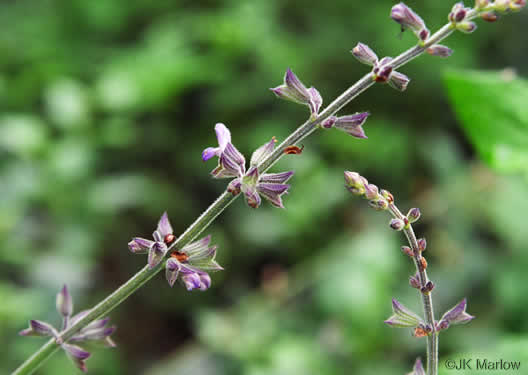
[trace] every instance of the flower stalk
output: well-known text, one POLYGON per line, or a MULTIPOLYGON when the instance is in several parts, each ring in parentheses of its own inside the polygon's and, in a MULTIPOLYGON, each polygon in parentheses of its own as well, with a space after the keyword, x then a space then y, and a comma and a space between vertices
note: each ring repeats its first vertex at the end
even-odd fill
MULTIPOLYGON (((87 314, 70 326, 59 332, 56 338, 52 338, 15 370, 12 375, 32 374, 48 358, 61 348, 59 342, 65 343, 92 322, 106 315, 157 274, 164 269, 162 261, 152 267, 147 265, 116 290, 90 310, 87 314)), ((332 116, 363 92, 376 83, 376 73, 371 71, 365 75, 333 101, 323 110, 319 113, 319 107, 321 98, 312 90, 308 92, 308 97, 301 99, 310 107, 311 115, 309 119, 299 127, 260 161, 257 167, 259 172, 263 173, 271 167, 284 155, 287 148, 297 144, 310 135, 326 120, 332 116)), ((233 195, 226 190, 174 241, 173 247, 179 249, 190 243, 215 220, 217 216, 227 208, 239 195, 233 195)), ((381 71, 390 72, 402 66, 424 53, 428 49, 447 37, 457 28, 454 22, 450 22, 431 35, 418 32, 420 39, 416 46, 412 47, 393 59, 385 59, 384 63, 376 67, 381 71)), ((432 367, 437 361, 437 334, 432 334, 429 346, 428 362, 432 367)), ((465 16, 465 22, 493 10, 491 5, 469 10, 465 16)), ((424 295, 423 299, 427 322, 434 322, 431 300, 430 295, 424 295)), ((413 249, 419 247, 410 226, 403 229, 413 249)), ((396 208, 391 206, 390 210, 394 217, 401 219, 402 214, 396 208)), ((425 285, 428 280, 424 269, 420 275, 420 285, 425 285)), ((290 81, 291 76, 282 91, 295 87, 296 82, 290 81)), ((210 149, 206 157, 211 157, 222 151, 215 149, 210 149)), ((294 93, 287 91, 278 93, 292 97, 294 93)), ((418 268, 418 258, 414 258, 418 268)), ((518 0, 513 4, 521 4, 518 0)), ((297 89, 303 91, 300 85, 297 89)))

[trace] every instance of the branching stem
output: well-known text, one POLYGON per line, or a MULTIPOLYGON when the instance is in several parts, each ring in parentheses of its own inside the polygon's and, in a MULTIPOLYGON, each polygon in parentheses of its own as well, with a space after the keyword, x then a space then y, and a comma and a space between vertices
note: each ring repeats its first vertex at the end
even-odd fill
MULTIPOLYGON (((332 102, 316 117, 310 119, 299 127, 279 145, 275 149, 268 157, 264 159, 258 167, 260 172, 264 172, 276 163, 283 155, 286 147, 297 144, 315 131, 320 123, 329 117, 334 115, 347 104, 374 84, 374 74, 369 72, 332 102)), ((163 269, 162 262, 157 266, 151 269, 146 266, 120 287, 90 310, 88 314, 73 325, 60 333, 59 337, 65 342, 94 320, 106 315, 163 269)), ((175 242, 173 247, 181 248, 193 240, 213 222, 215 218, 233 202, 239 196, 233 196, 226 191, 202 213, 175 242)), ((451 34, 454 30, 452 24, 446 24, 421 45, 412 47, 395 58, 389 64, 395 69, 407 63, 422 54, 429 47, 437 43, 451 34)), ((15 370, 11 375, 24 375, 33 373, 44 361, 60 348, 55 339, 51 339, 15 370)), ((437 343, 436 335, 432 335, 431 342, 428 347, 431 359, 431 363, 436 363, 437 343)), ((424 308, 431 305, 430 297, 424 296, 424 308)), ((428 319, 432 320, 432 306, 427 314, 428 319)), ((470 17, 474 17, 474 10, 470 17)), ((436 371, 429 374, 436 375, 436 371)))

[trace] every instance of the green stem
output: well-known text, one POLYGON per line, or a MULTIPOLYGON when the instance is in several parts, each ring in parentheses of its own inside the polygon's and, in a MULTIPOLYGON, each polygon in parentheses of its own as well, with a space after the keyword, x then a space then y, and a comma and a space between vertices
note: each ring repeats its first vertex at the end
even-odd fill
MULTIPOLYGON (((268 157, 264 159, 258 167, 261 172, 266 171, 284 155, 284 149, 291 145, 295 145, 310 135, 317 129, 317 125, 336 113, 356 97, 375 83, 373 79, 374 75, 371 71, 363 77, 326 107, 318 116, 307 121, 299 127, 279 145, 275 149, 268 157)), ((152 269, 146 266, 110 295, 90 310, 88 314, 73 325, 60 333, 59 337, 65 342, 91 322, 106 315, 160 271, 163 267, 161 263, 152 269)), ((216 217, 234 201, 239 196, 233 196, 225 191, 199 218, 195 220, 173 245, 177 248, 183 247, 194 239, 213 222, 216 217)), ((395 58, 389 63, 395 68, 400 67, 423 53, 425 49, 447 37, 453 32, 452 24, 447 24, 429 38, 423 45, 412 47, 395 58)), ((14 371, 11 375, 31 374, 48 358, 61 347, 52 338, 14 371)))
MULTIPOLYGON (((420 291, 424 313, 425 321, 432 329, 431 334, 427 336, 427 375, 438 375, 438 332, 436 332, 432 296, 431 292, 424 293, 420 291)), ((420 285, 423 289, 429 281, 426 270, 421 266, 422 256, 414 231, 410 223, 403 230, 404 233, 413 252, 413 259, 420 281, 420 285)), ((389 206, 389 211, 393 217, 403 220, 405 217, 392 202, 389 206)))

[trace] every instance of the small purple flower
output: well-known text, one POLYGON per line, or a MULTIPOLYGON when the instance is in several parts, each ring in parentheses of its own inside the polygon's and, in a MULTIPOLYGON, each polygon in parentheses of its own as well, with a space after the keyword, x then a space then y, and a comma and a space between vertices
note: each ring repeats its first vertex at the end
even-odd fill
POLYGON ((392 303, 393 315, 384 322, 394 327, 403 327, 401 328, 410 327, 416 327, 421 324, 424 324, 423 320, 416 314, 409 309, 404 306, 399 302, 395 299, 392 299, 392 303))
MULTIPOLYGON (((82 329, 67 342, 64 342, 59 333, 53 326, 45 322, 34 320, 29 320, 29 328, 20 331, 19 334, 23 336, 47 336, 54 337, 56 341, 78 368, 85 372, 87 370, 85 361, 91 354, 79 346, 71 344, 71 342, 81 342, 91 340, 101 342, 108 347, 116 347, 110 336, 115 332, 116 328, 112 326, 107 326, 110 318, 104 318, 92 322, 82 329)), ((57 310, 62 318, 62 329, 65 330, 73 325, 88 314, 89 310, 83 311, 77 314, 72 317, 73 305, 73 301, 65 285, 58 294, 56 299, 57 303, 57 310)))
POLYGON ((389 75, 389 79, 387 83, 393 88, 400 91, 405 91, 410 81, 410 79, 405 75, 401 73, 396 71, 391 71, 393 72, 389 75))
POLYGON ((395 21, 400 24, 403 30, 407 28, 411 29, 418 37, 421 41, 425 41, 429 36, 429 31, 427 28, 423 19, 410 8, 403 3, 399 3, 391 8, 391 18, 395 21))
POLYGON ((310 109, 312 116, 316 116, 318 113, 323 100, 319 92, 313 87, 308 89, 288 67, 284 77, 284 83, 281 85, 270 89, 277 97, 297 103, 307 105, 310 109))
POLYGON ((372 49, 365 44, 359 42, 352 50, 351 52, 357 60, 366 65, 375 66, 378 62, 378 57, 372 49))
POLYGON ((57 311, 64 317, 69 317, 72 315, 73 309, 73 303, 72 298, 67 289, 66 285, 64 285, 60 292, 57 295, 56 299, 56 303, 57 311))
POLYGON ((420 208, 411 208, 408 212, 406 216, 409 222, 409 223, 413 223, 420 219, 421 213, 419 209, 420 208))
POLYGON ((448 47, 442 45, 436 44, 426 49, 426 51, 429 55, 436 56, 444 58, 446 58, 452 55, 453 51, 448 47))
POLYGON ((172 252, 170 257, 165 263, 167 281, 172 288, 179 276, 182 282, 188 290, 199 289, 203 291, 207 290, 211 284, 211 279, 206 271, 216 271, 224 269, 215 261, 217 246, 210 246, 211 236, 208 236, 185 246, 182 249, 172 252))
POLYGON ((467 21, 465 22, 457 23, 456 28, 458 30, 464 33, 469 34, 473 32, 477 29, 477 26, 475 22, 467 21))
POLYGON ((460 3, 457 3, 453 6, 451 11, 448 16, 449 21, 450 21, 455 24, 458 23, 462 22, 466 17, 467 13, 472 9, 470 8, 465 8, 463 2, 458 2, 460 3))
MULTIPOLYGON (((235 177, 229 184, 227 190, 234 195, 244 193, 247 202, 250 207, 256 208, 260 206, 261 202, 261 196, 265 198, 277 207, 284 208, 281 197, 284 193, 286 195, 290 186, 284 183, 292 176, 294 172, 288 172, 269 174, 260 174, 258 170, 258 165, 271 155, 275 147, 276 140, 273 136, 272 139, 253 152, 250 162, 250 168, 246 173, 245 168, 245 159, 229 141, 220 153, 219 160, 219 165, 212 173, 215 178, 235 177)), ((146 248, 150 249, 153 245, 152 241, 144 243, 145 239, 136 239, 129 243, 129 248, 134 252, 138 252, 145 251, 146 248)), ((164 255, 163 243, 159 243, 157 251, 162 259, 164 255)), ((295 79, 289 77, 290 85, 295 85, 295 79)))
POLYGON ((349 115, 339 117, 332 116, 325 120, 321 125, 324 128, 328 129, 334 127, 349 134, 356 138, 362 139, 366 139, 367 137, 362 127, 368 117, 371 113, 365 112, 349 115))
POLYGON ((413 371, 407 375, 426 375, 426 373, 424 369, 420 358, 417 358, 415 363, 413 367, 413 371))
POLYGON ((265 174, 259 175, 258 169, 255 167, 251 167, 246 176, 240 179, 241 185, 241 190, 244 194, 247 202, 250 207, 255 208, 259 207, 261 203, 261 196, 268 200, 273 205, 280 208, 284 208, 281 196, 287 194, 290 187, 286 182, 293 176, 294 172, 293 171, 278 173, 265 174))
POLYGON ((150 268, 153 268, 161 262, 168 250, 168 246, 175 240, 172 227, 169 221, 167 213, 164 212, 159 221, 156 229, 153 234, 154 241, 138 237, 133 238, 128 244, 130 251, 136 254, 141 254, 148 253, 148 264, 150 268))
POLYGON ((427 246, 427 242, 425 238, 421 238, 417 240, 418 248, 421 252, 425 251, 427 246))
POLYGON ((202 153, 202 160, 206 161, 215 156, 219 158, 218 166, 210 174, 215 178, 230 178, 238 176, 245 173, 245 158, 236 148, 231 142, 231 135, 229 130, 223 123, 217 123, 215 129, 219 145, 219 147, 210 147, 205 149, 202 153))
POLYGON ((420 277, 418 273, 418 271, 414 276, 410 276, 409 281, 410 286, 417 289, 421 289, 421 286, 420 277))
POLYGON ((400 231, 404 229, 405 225, 404 221, 400 219, 396 218, 392 218, 389 225, 393 230, 398 231, 400 231))
POLYGON ((399 72, 395 71, 391 65, 392 57, 383 57, 374 67, 373 71, 374 75, 373 78, 376 82, 383 83, 388 83, 392 87, 400 91, 405 91, 407 87, 410 80, 407 76, 399 72))
POLYGON ((467 300, 464 298, 462 301, 446 312, 442 317, 438 324, 441 326, 446 328, 453 324, 462 324, 467 323, 476 317, 469 315, 466 311, 467 304, 467 300))
POLYGON ((219 146, 217 147, 208 147, 203 151, 202 156, 203 161, 206 161, 215 156, 221 157, 220 156, 227 145, 227 144, 231 142, 231 136, 230 132, 226 126, 221 123, 217 123, 215 127, 215 131, 216 133, 219 146))

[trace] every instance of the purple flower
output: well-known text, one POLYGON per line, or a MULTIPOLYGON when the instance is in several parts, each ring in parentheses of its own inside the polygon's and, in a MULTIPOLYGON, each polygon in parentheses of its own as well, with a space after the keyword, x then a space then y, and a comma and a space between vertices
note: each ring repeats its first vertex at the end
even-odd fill
MULTIPOLYGON (((116 347, 110 336, 115 332, 116 328, 113 326, 107 326, 110 318, 104 318, 92 322, 82 329, 67 342, 64 342, 59 333, 53 326, 48 323, 30 319, 28 328, 18 333, 23 336, 49 336, 54 337, 56 341, 78 368, 83 371, 87 371, 85 361, 91 354, 79 346, 71 344, 71 342, 96 341, 103 343, 106 347, 116 347)), ((58 294, 56 299, 57 303, 57 310, 63 319, 62 324, 63 330, 72 326, 89 313, 89 310, 83 311, 77 314, 72 317, 73 305, 73 301, 65 285, 58 294)))
POLYGON ((216 271, 224 269, 215 261, 217 246, 210 246, 211 236, 207 236, 195 242, 188 244, 181 249, 172 252, 170 257, 166 262, 165 266, 166 270, 166 277, 169 284, 172 287, 180 275, 180 279, 188 290, 199 289, 203 291, 207 290, 211 284, 211 278, 206 271, 216 271))
POLYGON ((216 132, 219 145, 218 147, 207 147, 202 153, 202 160, 206 161, 217 155, 219 159, 219 164, 211 173, 214 178, 226 178, 237 177, 245 172, 245 158, 236 148, 231 142, 231 135, 229 130, 222 122, 215 125, 215 132, 216 132))
POLYGON ((170 223, 166 212, 164 212, 159 221, 156 229, 153 234, 154 241, 138 237, 133 238, 128 244, 130 251, 136 254, 141 254, 148 253, 148 264, 150 268, 153 268, 161 262, 167 252, 169 245, 174 242, 175 238, 172 227, 170 223))
POLYGON ((469 322, 476 317, 469 315, 466 311, 467 304, 467 300, 464 298, 462 301, 446 312, 442 317, 438 324, 441 327, 445 327, 444 329, 448 328, 451 324, 463 324, 469 322))
POLYGON ((409 28, 418 36, 420 40, 425 41, 429 35, 429 31, 421 17, 417 14, 410 8, 403 3, 399 3, 391 8, 391 18, 395 21, 401 25, 402 29, 409 28))
POLYGON ((365 44, 359 42, 352 50, 351 52, 357 60, 366 65, 375 66, 378 62, 378 57, 372 49, 365 44))
POLYGON ((373 79, 377 82, 384 83, 388 83, 392 87, 400 91, 404 91, 407 87, 410 80, 407 76, 399 72, 395 71, 391 65, 392 57, 383 57, 374 67, 373 71, 374 75, 373 79))
MULTIPOLYGON (((250 160, 250 168, 246 173, 245 168, 245 159, 229 141, 219 155, 219 165, 216 169, 212 171, 212 175, 217 178, 235 177, 229 184, 227 190, 234 195, 244 193, 247 202, 250 207, 256 208, 260 206, 261 202, 261 197, 264 197, 277 207, 284 208, 281 197, 282 195, 287 193, 290 186, 284 183, 292 176, 294 172, 288 172, 259 175, 258 166, 260 164, 273 153, 276 144, 276 140, 273 136, 270 141, 261 146, 254 151, 250 160)), ((153 246, 151 241, 144 243, 149 240, 135 238, 129 245, 131 251, 136 252, 144 251, 148 247, 153 246), (139 244, 138 240, 143 242, 139 244)), ((163 249, 162 243, 158 245, 161 246, 160 255, 163 249)))
POLYGON ((413 367, 413 371, 407 375, 426 375, 425 371, 424 369, 420 358, 417 358, 415 363, 413 367))
POLYGON ((392 303, 393 315, 384 322, 394 327, 416 327, 420 324, 424 324, 423 320, 416 314, 409 309, 404 306, 399 302, 395 299, 392 299, 392 303))
POLYGON ((471 8, 464 7, 464 3, 460 2, 454 5, 449 15, 448 16, 449 21, 450 21, 455 24, 461 22, 465 19, 468 12, 471 11, 471 8))
POLYGON ((420 218, 421 214, 419 208, 411 208, 408 212, 406 216, 409 222, 409 223, 413 223, 417 221, 420 218))
POLYGON ((433 56, 438 56, 444 58, 451 56, 453 52, 450 48, 442 45, 436 44, 426 49, 427 53, 433 56))
POLYGON ((224 150, 227 144, 231 142, 231 136, 230 132, 226 126, 221 123, 217 123, 215 127, 215 131, 216 133, 219 146, 217 147, 208 147, 203 151, 202 156, 203 161, 206 161, 215 156, 219 157, 224 150))
POLYGON ((318 113, 323 101, 319 92, 313 87, 308 89, 291 70, 289 67, 284 75, 284 83, 281 85, 270 89, 277 97, 297 103, 307 105, 310 109, 312 116, 316 116, 318 113))

